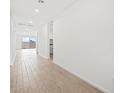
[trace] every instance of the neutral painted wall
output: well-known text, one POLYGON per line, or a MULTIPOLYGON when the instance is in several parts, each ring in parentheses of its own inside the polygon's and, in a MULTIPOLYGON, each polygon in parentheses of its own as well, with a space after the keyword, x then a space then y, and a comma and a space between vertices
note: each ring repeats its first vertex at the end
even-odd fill
POLYGON ((48 24, 46 24, 42 26, 41 29, 40 31, 39 29, 37 36, 38 34, 37 40, 38 38, 37 43, 38 41, 37 48, 38 48, 37 51, 39 55, 45 58, 49 58, 49 44, 48 31, 48 24))
POLYGON ((59 65, 73 73, 74 73, 83 79, 85 78, 86 79, 91 82, 95 85, 99 87, 101 87, 110 91, 113 93, 113 0, 81 0, 78 2, 62 15, 59 19, 54 22, 53 32, 54 34, 53 39, 54 37, 54 62, 59 65))
POLYGON ((10 39, 11 44, 10 47, 10 65, 13 65, 16 55, 16 37, 14 32, 10 32, 10 36, 11 34, 10 39))
POLYGON ((22 48, 22 36, 17 34, 16 35, 16 50, 18 50, 22 48))
POLYGON ((16 55, 16 35, 13 28, 14 27, 13 24, 12 18, 11 18, 10 31, 10 43, 11 41, 10 46, 10 65, 13 65, 16 55))
POLYGON ((21 48, 21 44, 22 36, 17 34, 15 31, 12 31, 11 34, 11 38, 10 39, 11 43, 10 47, 11 55, 10 53, 11 57, 11 63, 10 63, 12 66, 15 60, 16 54, 16 50, 22 49, 21 48))

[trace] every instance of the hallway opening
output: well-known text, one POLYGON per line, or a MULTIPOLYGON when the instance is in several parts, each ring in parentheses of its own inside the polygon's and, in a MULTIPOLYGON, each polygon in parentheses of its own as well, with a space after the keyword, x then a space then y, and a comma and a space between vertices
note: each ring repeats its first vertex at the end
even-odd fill
POLYGON ((34 36, 23 36, 22 39, 22 49, 32 49, 36 48, 36 37, 34 36))

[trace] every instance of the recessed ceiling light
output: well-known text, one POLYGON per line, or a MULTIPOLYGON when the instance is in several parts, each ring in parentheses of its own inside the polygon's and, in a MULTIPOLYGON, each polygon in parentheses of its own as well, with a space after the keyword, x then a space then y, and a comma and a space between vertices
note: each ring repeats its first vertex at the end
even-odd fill
POLYGON ((39 10, 40 9, 35 9, 35 13, 36 11, 38 14, 39 10))
POLYGON ((27 27, 25 30, 29 30, 27 27))
POLYGON ((42 0, 37 1, 40 3, 44 3, 44 1, 42 0))
POLYGON ((30 21, 28 22, 31 24, 34 22, 30 21))

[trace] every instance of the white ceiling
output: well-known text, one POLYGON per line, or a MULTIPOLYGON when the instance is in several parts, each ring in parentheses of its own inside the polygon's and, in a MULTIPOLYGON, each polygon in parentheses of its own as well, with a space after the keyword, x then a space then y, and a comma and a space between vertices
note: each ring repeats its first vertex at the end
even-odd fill
POLYGON ((11 0, 11 16, 13 23, 14 29, 18 31, 27 30, 28 27, 28 30, 33 31, 37 31, 39 27, 40 26, 46 22, 50 21, 53 18, 57 15, 59 14, 73 3, 77 1, 78 0, 43 0, 44 2, 45 3, 41 3, 37 2, 40 0, 11 0), (34 11, 37 10, 36 9, 40 11, 38 12, 34 11))

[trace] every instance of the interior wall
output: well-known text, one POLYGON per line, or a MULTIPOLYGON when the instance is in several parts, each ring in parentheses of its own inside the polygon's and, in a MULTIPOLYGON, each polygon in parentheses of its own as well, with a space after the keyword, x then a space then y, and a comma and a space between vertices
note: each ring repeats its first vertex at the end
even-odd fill
POLYGON ((11 36, 10 40, 11 44, 10 46, 11 48, 10 49, 11 53, 10 51, 11 55, 10 53, 11 57, 10 55, 11 61, 10 65, 11 64, 12 66, 14 62, 16 57, 16 50, 22 49, 21 48, 21 44, 22 36, 17 34, 14 30, 11 32, 11 36))
POLYGON ((22 36, 17 34, 16 35, 16 50, 18 50, 22 48, 22 36))
POLYGON ((49 44, 48 31, 48 24, 44 24, 46 25, 42 25, 40 32, 39 30, 37 35, 38 37, 37 36, 38 41, 37 39, 38 44, 37 42, 37 49, 38 47, 37 51, 39 55, 43 57, 48 59, 49 57, 49 44))
POLYGON ((16 37, 14 32, 12 30, 10 33, 10 43, 11 41, 10 48, 10 65, 13 65, 16 55, 16 37))
POLYGON ((54 23, 53 31, 54 47, 54 62, 59 65, 71 72, 74 73, 83 79, 85 78, 86 79, 91 82, 95 85, 101 88, 111 91, 111 93, 113 93, 113 42, 113 14, 113 0, 81 0, 73 6, 67 11, 57 20, 54 23))
POLYGON ((13 65, 16 55, 16 35, 13 28, 13 22, 11 17, 10 31, 10 43, 11 41, 10 46, 10 65, 13 65))

